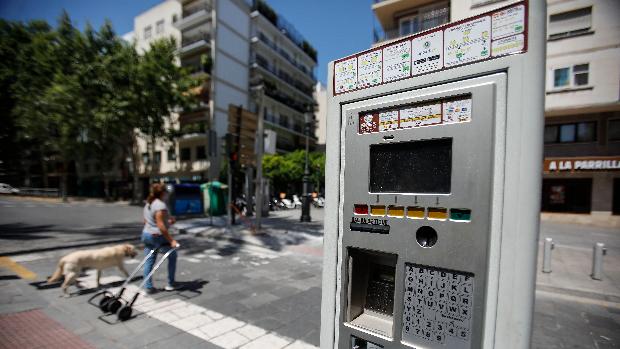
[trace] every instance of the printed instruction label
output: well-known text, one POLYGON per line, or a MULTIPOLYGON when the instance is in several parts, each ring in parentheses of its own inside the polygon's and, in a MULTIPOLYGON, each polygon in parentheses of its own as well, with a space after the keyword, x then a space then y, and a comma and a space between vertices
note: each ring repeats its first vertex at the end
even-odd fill
POLYGON ((508 54, 516 52, 521 52, 524 48, 525 43, 523 34, 516 35, 493 41, 492 44, 492 56, 498 56, 508 54))
POLYGON ((472 318, 474 289, 474 277, 471 273, 452 271, 406 263, 405 268, 406 277, 405 284, 402 337, 404 342, 414 345, 418 344, 437 343, 456 349, 471 349, 472 318))
POLYGON ((467 122, 471 121, 472 115, 471 111, 472 107, 472 102, 471 98, 465 98, 467 99, 449 100, 443 102, 443 120, 442 120, 444 124, 457 123, 467 122))
POLYGON ((444 50, 445 59, 444 66, 448 67, 481 60, 490 57, 490 40, 491 20, 490 16, 486 16, 452 27, 445 29, 444 50))
POLYGON ((439 102, 429 104, 402 109, 400 111, 400 128, 408 128, 426 126, 442 123, 441 109, 443 105, 439 102))
POLYGON ((426 35, 412 39, 412 71, 414 75, 428 72, 438 70, 443 68, 443 31, 437 31, 426 35))
POLYGON ((384 111, 379 113, 379 131, 385 131, 394 130, 398 129, 399 115, 398 110, 390 110, 388 111, 384 111))
POLYGON ((409 77, 411 73, 411 41, 404 41, 390 46, 383 49, 383 81, 388 82, 398 80, 404 78, 409 77))
POLYGON ((382 50, 377 50, 358 56, 358 73, 357 88, 364 88, 380 84, 382 83, 382 50))
POLYGON ((353 90, 357 88, 357 58, 353 56, 353 58, 343 61, 336 63, 334 67, 334 76, 335 92, 340 93, 349 91, 353 90))
POLYGON ((492 16, 492 39, 495 40, 500 38, 517 34, 523 33, 525 29, 525 8, 522 4, 518 6, 495 12, 492 16))

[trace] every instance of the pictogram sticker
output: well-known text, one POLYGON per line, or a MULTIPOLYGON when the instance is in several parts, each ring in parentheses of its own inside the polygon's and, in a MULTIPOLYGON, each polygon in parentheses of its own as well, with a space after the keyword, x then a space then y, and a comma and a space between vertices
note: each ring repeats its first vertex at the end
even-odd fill
POLYGON ((449 67, 453 66, 485 59, 490 57, 490 44, 491 16, 485 16, 462 24, 452 27, 446 29, 444 33, 444 43, 445 67, 449 67))
POLYGON ((353 58, 343 61, 336 63, 334 69, 335 73, 334 77, 335 91, 336 93, 340 93, 349 91, 353 90, 357 88, 357 58, 353 56, 353 58))
POLYGON ((518 34, 516 35, 497 40, 492 42, 492 56, 498 56, 513 53, 520 52, 523 50, 525 43, 523 34, 518 34))
POLYGON ((361 134, 379 132, 379 113, 371 113, 369 114, 360 114, 359 121, 359 128, 358 132, 361 134))
POLYGON ((499 11, 492 14, 492 40, 496 40, 508 36, 524 33, 525 29, 525 8, 522 4, 518 6, 499 11))
POLYGON ((375 50, 359 56, 358 59, 358 75, 357 88, 366 88, 372 86, 377 85, 382 83, 382 50, 375 50))
POLYGON ((445 345, 450 348, 461 349, 471 349, 472 313, 473 309, 474 275, 466 272, 448 271, 443 269, 407 263, 405 267, 405 286, 402 337, 404 342, 414 345, 431 342, 445 345))
POLYGON ((383 48, 383 81, 388 82, 408 77, 411 75, 411 41, 404 41, 394 45, 383 48))
POLYGON ((436 31, 424 36, 417 37, 412 40, 412 70, 413 74, 420 74, 441 69, 443 68, 443 31, 436 31))
POLYGON ((471 98, 467 98, 463 99, 443 101, 443 124, 458 123, 467 122, 471 121, 472 115, 472 102, 471 98))

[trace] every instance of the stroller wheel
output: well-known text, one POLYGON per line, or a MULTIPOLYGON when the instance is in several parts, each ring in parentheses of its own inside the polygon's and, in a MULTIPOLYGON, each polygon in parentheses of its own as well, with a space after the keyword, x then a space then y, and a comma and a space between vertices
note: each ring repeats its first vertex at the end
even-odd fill
POLYGON ((128 306, 123 306, 118 312, 117 316, 120 321, 124 321, 129 320, 132 314, 132 310, 131 306, 127 305, 128 306))
POLYGON ((100 301, 99 302, 99 307, 102 311, 107 312, 107 304, 112 298, 112 297, 108 295, 104 295, 100 301))
POLYGON ((112 313, 116 313, 122 305, 121 301, 117 299, 113 299, 109 301, 107 307, 108 312, 112 313))

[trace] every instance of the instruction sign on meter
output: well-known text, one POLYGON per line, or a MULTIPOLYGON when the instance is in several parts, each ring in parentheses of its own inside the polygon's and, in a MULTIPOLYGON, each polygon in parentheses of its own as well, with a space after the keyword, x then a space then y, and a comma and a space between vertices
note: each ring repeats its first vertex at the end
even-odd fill
POLYGON ((545 4, 523 1, 471 18, 439 27, 332 62, 329 69, 326 203, 321 348, 385 348, 524 349, 529 347, 534 290, 542 154, 545 4))

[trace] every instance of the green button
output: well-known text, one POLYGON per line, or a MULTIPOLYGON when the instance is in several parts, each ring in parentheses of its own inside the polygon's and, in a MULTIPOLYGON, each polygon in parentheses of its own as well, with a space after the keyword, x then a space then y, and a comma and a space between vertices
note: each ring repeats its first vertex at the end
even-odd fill
POLYGON ((459 221, 470 221, 471 219, 471 210, 469 209, 451 209, 450 212, 450 220, 459 221))

